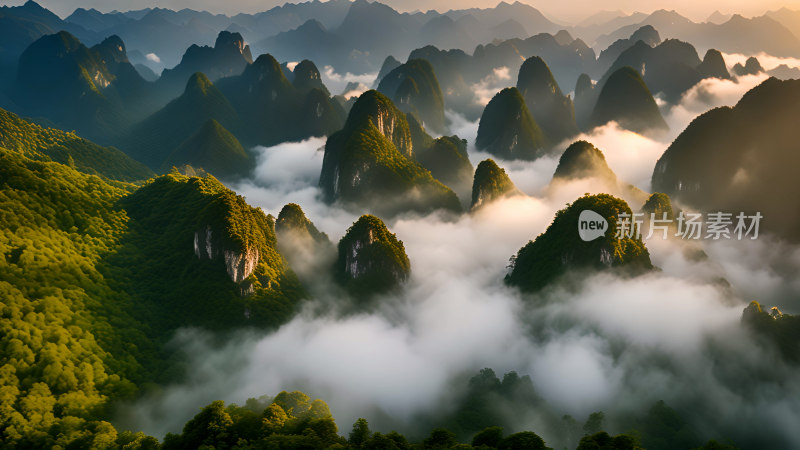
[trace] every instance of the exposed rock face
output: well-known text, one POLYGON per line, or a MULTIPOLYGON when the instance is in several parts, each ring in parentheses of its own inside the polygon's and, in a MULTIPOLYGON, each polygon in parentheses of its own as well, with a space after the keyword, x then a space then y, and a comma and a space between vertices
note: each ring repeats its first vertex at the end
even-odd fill
POLYGON ((522 194, 510 179, 504 169, 500 168, 491 158, 480 162, 475 172, 472 193, 472 210, 476 209, 500 198, 509 196, 522 194))
POLYGON ((408 279, 411 268, 402 241, 397 240, 396 236, 390 232, 379 218, 369 215, 365 215, 358 219, 340 241, 338 247, 338 257, 335 267, 336 278, 342 285, 353 293, 364 294, 371 294, 388 291, 395 288, 408 279))
POLYGON ((326 143, 320 182, 326 201, 333 202, 339 200, 346 205, 353 205, 386 215, 390 215, 409 210, 427 212, 437 209, 462 210, 457 197, 451 190, 436 180, 414 160, 412 135, 405 114, 398 110, 388 98, 379 92, 373 90, 365 93, 353 105, 344 128, 330 136, 326 143))
POLYGON ((549 68, 542 58, 534 56, 525 61, 521 67, 518 75, 517 88, 524 97, 526 105, 537 123, 548 138, 550 142, 557 142, 577 134, 578 130, 575 121, 575 113, 573 104, 571 99, 563 94, 549 68))
POLYGON ((214 233, 210 225, 195 232, 194 237, 194 251, 196 256, 200 259, 206 259, 213 260, 222 257, 225 263, 227 272, 232 281, 236 283, 241 283, 253 273, 259 261, 259 252, 257 248, 248 248, 243 251, 227 248, 221 243, 223 240, 218 237, 218 233, 214 233))
POLYGON ((494 96, 485 109, 480 120, 476 142, 476 147, 504 159, 513 159, 534 160, 544 155, 546 146, 544 134, 529 111, 519 90, 515 87, 504 89, 494 96))
POLYGON ((696 68, 704 78, 711 78, 730 79, 731 77, 728 71, 722 53, 715 49, 709 49, 705 55, 702 63, 696 68))
POLYGON ((626 274, 636 274, 653 269, 649 254, 642 240, 629 237, 618 238, 616 234, 617 220, 620 213, 633 214, 625 201, 606 194, 582 196, 557 214, 546 231, 520 249, 516 256, 512 257, 511 271, 506 277, 506 282, 525 291, 537 291, 572 270, 616 270, 626 274), (585 214, 594 217, 600 222, 605 221, 605 225, 597 228, 604 231, 602 235, 590 241, 585 241, 580 237, 581 221, 585 214))
POLYGON ((424 124, 428 128, 440 133, 445 133, 444 97, 432 65, 425 59, 412 59, 388 73, 380 82, 378 90, 393 100, 396 105, 403 111, 415 114, 424 124))

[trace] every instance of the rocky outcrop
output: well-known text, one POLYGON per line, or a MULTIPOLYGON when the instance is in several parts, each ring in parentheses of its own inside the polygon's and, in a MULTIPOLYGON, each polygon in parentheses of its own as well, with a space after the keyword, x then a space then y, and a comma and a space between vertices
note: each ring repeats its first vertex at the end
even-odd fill
POLYGON ((575 121, 575 113, 573 103, 569 96, 564 95, 549 68, 542 58, 534 56, 525 61, 521 67, 518 75, 517 88, 524 97, 526 105, 537 123, 548 138, 550 142, 558 142, 579 133, 575 121))
POLYGON ((215 233, 211 226, 209 225, 194 232, 194 251, 196 256, 200 259, 204 259, 213 260, 221 258, 224 260, 227 272, 231 280, 236 283, 242 283, 254 272, 259 260, 259 252, 257 248, 247 248, 243 250, 238 250, 230 248, 221 243, 224 240, 219 237, 219 232, 215 233))
POLYGON ((706 53, 701 64, 696 68, 704 78, 711 78, 730 79, 731 77, 728 71, 722 53, 715 49, 709 49, 706 53))
POLYGON ((350 228, 340 241, 338 247, 338 256, 335 268, 335 273, 337 281, 352 293, 368 295, 388 291, 398 287, 410 277, 411 266, 402 242, 394 234, 389 231, 381 219, 371 215, 363 215, 350 228))
POLYGON ((607 194, 591 195, 587 194, 558 212, 547 230, 523 247, 512 258, 511 271, 506 277, 506 282, 525 291, 537 291, 572 271, 604 271, 613 270, 620 274, 633 275, 653 269, 649 253, 641 238, 617 236, 617 219, 621 213, 633 214, 625 201, 607 194), (597 230, 596 234, 588 230, 597 230), (584 230, 589 232, 584 236, 584 230))
POLYGON ((508 176, 503 168, 499 167, 494 160, 488 159, 480 162, 475 172, 472 190, 472 199, 471 206, 473 210, 492 202, 500 198, 516 195, 522 195, 508 176))

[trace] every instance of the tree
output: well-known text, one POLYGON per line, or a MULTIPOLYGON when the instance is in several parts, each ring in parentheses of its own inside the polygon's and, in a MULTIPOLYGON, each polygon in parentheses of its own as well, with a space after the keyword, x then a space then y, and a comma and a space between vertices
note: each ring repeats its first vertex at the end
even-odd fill
POLYGON ((604 417, 604 412, 595 412, 590 414, 587 420, 583 426, 583 430, 586 435, 592 435, 602 431, 603 427, 604 417))
POLYGON ((635 437, 629 435, 623 434, 612 437, 604 431, 584 436, 581 440, 576 450, 643 450, 635 437))
POLYGON ((363 418, 359 418, 353 425, 352 430, 349 435, 348 441, 353 445, 358 447, 364 444, 370 437, 371 433, 369 429, 367 420, 363 418))
POLYGON ((512 434, 501 441, 497 448, 500 450, 546 450, 547 448, 543 439, 534 432, 526 431, 512 434))
POLYGON ((446 449, 458 444, 455 434, 444 428, 437 428, 431 431, 431 435, 422 442, 425 449, 446 449))
POLYGON ((503 439, 503 427, 493 426, 495 427, 488 427, 476 434, 473 438, 471 444, 474 448, 483 445, 490 447, 497 447, 503 439))

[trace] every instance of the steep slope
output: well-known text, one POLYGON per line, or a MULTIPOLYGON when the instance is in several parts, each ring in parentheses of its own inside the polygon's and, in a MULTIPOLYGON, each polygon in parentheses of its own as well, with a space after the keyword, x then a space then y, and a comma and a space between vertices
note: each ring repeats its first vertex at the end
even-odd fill
POLYGON ((461 210, 457 197, 451 190, 433 178, 430 173, 413 160, 414 152, 410 129, 404 114, 398 110, 388 98, 376 91, 368 91, 361 96, 353 106, 343 129, 330 136, 326 143, 320 185, 327 202, 340 201, 352 208, 365 209, 391 215, 403 211, 429 212, 436 209, 461 210))
POLYGON ((524 98, 528 109, 550 142, 557 142, 575 135, 579 132, 575 121, 575 113, 573 104, 571 99, 563 94, 546 63, 539 56, 533 56, 525 61, 520 69, 516 86, 524 98))
POLYGON ((222 31, 218 35, 213 47, 193 45, 187 49, 178 65, 171 69, 164 69, 158 82, 160 90, 170 97, 180 92, 188 80, 194 73, 203 72, 212 82, 224 77, 241 74, 247 65, 253 62, 249 47, 245 43, 241 34, 222 31))
POLYGON ((136 301, 122 286, 126 274, 104 263, 105 256, 118 248, 126 229, 127 215, 114 205, 134 187, 121 183, 110 183, 96 176, 84 174, 56 162, 31 160, 24 156, 28 151, 15 152, 0 147, 0 268, 0 291, 4 313, 0 321, 3 373, 0 384, 3 395, 0 419, 4 425, 0 435, 4 447, 52 448, 58 446, 90 447, 94 442, 114 442, 118 433, 104 418, 112 402, 131 398, 137 391, 136 384, 154 380, 161 356, 152 336, 154 330, 134 314, 136 301))
POLYGON ((296 65, 293 71, 293 78, 292 83, 294 87, 302 91, 309 91, 313 89, 318 89, 324 92, 329 97, 330 93, 322 82, 320 73, 315 64, 311 61, 306 59, 296 65))
POLYGON ((560 183, 583 179, 592 179, 592 192, 601 192, 617 195, 636 203, 644 202, 647 197, 646 193, 631 184, 621 182, 609 166, 602 151, 586 141, 576 141, 569 146, 560 157, 558 165, 554 173, 551 187, 557 187, 560 183))
POLYGON ((576 123, 580 130, 587 131, 590 127, 590 120, 596 99, 597 93, 596 88, 588 74, 583 73, 578 79, 575 88, 575 101, 574 99, 576 123))
POLYGON ((159 330, 170 330, 180 326, 192 325, 214 330, 223 330, 245 325, 267 327, 278 325, 290 317, 303 292, 296 277, 278 250, 273 217, 266 214, 259 208, 254 208, 211 176, 203 178, 187 177, 174 173, 156 178, 120 201, 130 219, 127 233, 118 252, 109 257, 108 263, 128 271, 131 279, 127 287, 142 304, 141 314, 159 330))
POLYGON ((167 172, 172 166, 177 167, 188 164, 196 168, 200 168, 219 177, 230 177, 243 176, 251 166, 250 158, 237 139, 227 130, 214 119, 210 119, 194 134, 180 145, 166 158, 161 167, 161 172, 167 172))
POLYGON ((56 34, 44 36, 30 45, 20 57, 18 70, 11 97, 25 115, 44 116, 61 127, 76 130, 84 136, 106 142, 115 137, 136 118, 148 109, 149 97, 145 82, 126 59, 124 44, 115 35, 90 49, 69 33, 63 31, 56 34))
POLYGON ((307 284, 325 282, 324 274, 328 272, 336 258, 336 248, 325 233, 319 231, 315 225, 308 219, 300 206, 291 202, 282 208, 275 223, 275 230, 278 241, 278 247, 302 281, 307 284))
POLYGON ((616 183, 617 177, 609 167, 602 152, 587 141, 576 141, 568 147, 562 155, 553 176, 556 179, 563 179, 567 180, 585 178, 598 178, 605 181, 616 183))
POLYGON ((494 160, 488 159, 480 162, 475 172, 472 190, 471 207, 474 210, 492 202, 500 198, 522 194, 510 179, 503 168, 499 167, 494 160))
POLYGON ((237 133, 241 128, 239 116, 229 101, 203 73, 196 73, 188 81, 183 94, 143 121, 133 127, 126 140, 121 145, 129 155, 155 169, 160 168, 164 161, 178 146, 189 138, 211 119, 215 120, 228 130, 237 133))
POLYGON ((525 104, 524 99, 517 88, 506 88, 495 95, 485 108, 480 120, 476 142, 476 148, 505 159, 514 159, 533 160, 545 154, 546 143, 544 135, 525 104))
POLYGON ((667 194, 678 203, 706 211, 754 214, 759 211, 764 217, 760 227, 796 243, 800 238, 797 230, 800 223, 800 209, 785 202, 785 194, 800 189, 795 169, 800 162, 795 147, 800 137, 795 119, 800 113, 800 81, 794 80, 781 81, 771 78, 751 90, 732 108, 725 107, 714 109, 696 118, 673 142, 656 164, 652 180, 653 189, 667 194))
POLYGON ((753 57, 749 57, 743 66, 741 63, 736 63, 732 68, 733 73, 738 76, 755 75, 764 72, 764 69, 761 65, 757 58, 753 57))
POLYGON ((595 73, 599 76, 607 72, 622 53, 635 45, 639 40, 648 46, 653 47, 661 43, 661 39, 657 30, 651 25, 645 25, 638 29, 627 39, 619 39, 612 44, 600 53, 598 60, 597 69, 595 73))
POLYGON ((10 112, 0 109, 0 147, 21 153, 25 157, 35 160, 50 160, 67 165, 78 171, 89 174, 96 174, 111 179, 123 181, 143 180, 154 174, 145 166, 112 147, 101 147, 74 134, 51 128, 45 128, 29 122, 10 112))
POLYGON ((625 201, 606 194, 587 195, 579 198, 565 208, 557 212, 553 221, 544 233, 521 248, 511 261, 511 270, 505 279, 508 284, 530 292, 538 291, 567 273, 576 270, 585 270, 594 271, 615 269, 618 273, 635 274, 652 269, 649 253, 641 239, 626 237, 620 239, 616 237, 618 215, 622 213, 633 214, 625 201), (597 239, 586 242, 579 235, 579 217, 584 210, 590 210, 605 219, 607 226, 605 233, 597 239))
POLYGON ((429 146, 415 146, 415 159, 426 169, 430 171, 433 177, 460 194, 468 189, 471 183, 474 170, 468 156, 467 147, 467 142, 455 136, 444 136, 434 140, 429 146))
POLYGON ((426 127, 438 133, 445 133, 444 98, 440 86, 432 65, 428 61, 420 59, 413 59, 389 72, 379 83, 377 90, 393 100, 398 107, 405 112, 416 114, 426 127))
MULTIPOLYGON (((269 146, 288 141, 298 141, 313 136, 327 135, 340 128, 344 120, 344 111, 328 96, 325 86, 302 86, 299 90, 287 79, 280 65, 272 55, 265 54, 259 56, 255 62, 247 67, 241 75, 223 79, 218 83, 220 91, 229 99, 242 121, 240 138, 247 146, 254 145, 269 146)), ((318 72, 315 67, 305 64, 301 66, 301 70, 307 69, 306 77, 318 72)))
POLYGON ((349 229, 338 245, 338 257, 334 267, 335 279, 350 292, 360 296, 386 292, 397 288, 410 277, 411 266, 402 242, 397 239, 396 235, 390 232, 380 218, 370 215, 363 215, 349 229))
POLYGON ((612 74, 601 90, 596 104, 590 118, 590 125, 595 126, 601 126, 611 121, 616 121, 622 127, 638 133, 657 132, 668 128, 649 89, 637 71, 629 67, 623 67, 612 74))
POLYGON ((706 53, 701 64, 697 66, 697 69, 703 77, 708 78, 730 79, 731 77, 728 71, 722 54, 717 49, 709 49, 706 53))

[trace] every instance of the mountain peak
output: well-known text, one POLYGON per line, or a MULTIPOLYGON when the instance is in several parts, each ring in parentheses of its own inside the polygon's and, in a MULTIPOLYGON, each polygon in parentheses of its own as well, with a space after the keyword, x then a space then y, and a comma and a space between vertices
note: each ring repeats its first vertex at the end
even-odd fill
POLYGON ((592 126, 601 126, 614 120, 622 127, 638 133, 669 129, 662 116, 652 94, 642 78, 640 73, 628 65, 615 71, 608 79, 602 89, 591 117, 592 126))
POLYGON ((475 172, 472 190, 472 195, 471 206, 473 210, 492 202, 500 198, 515 195, 520 195, 521 193, 516 187, 503 168, 499 167, 493 159, 488 159, 480 162, 475 172))
POLYGON ((531 114, 520 91, 515 87, 504 89, 494 96, 484 110, 480 120, 475 147, 506 159, 518 159, 533 160, 542 156, 545 145, 545 139, 541 129, 531 114))
POLYGON ((556 213, 555 217, 545 232, 523 247, 519 251, 512 259, 511 271, 506 277, 506 282, 525 291, 537 291, 573 269, 598 271, 599 270, 622 269, 630 273, 639 273, 653 268, 647 248, 641 238, 617 237, 616 229, 617 219, 622 212, 632 215, 632 211, 625 201, 607 194, 590 195, 586 194, 556 213), (584 241, 579 234, 579 218, 586 209, 605 219, 604 234, 590 241, 584 241))
POLYGON ((616 176, 608 165, 603 153, 589 142, 581 140, 575 142, 568 147, 562 155, 559 162, 553 177, 564 179, 577 179, 591 177, 596 177, 611 181, 616 181, 616 176))
POLYGON ((213 87, 213 84, 205 74, 201 72, 195 72, 189 79, 186 85, 184 93, 188 95, 189 94, 199 94, 205 96, 208 92, 209 88, 213 87))
POLYGON ((215 49, 234 48, 241 54, 244 50, 244 39, 240 33, 236 32, 232 32, 223 30, 218 35, 216 39, 214 47, 215 49))
POLYGON ((393 290, 410 277, 411 266, 402 241, 398 240, 396 235, 390 232, 382 220, 374 215, 362 215, 349 229, 338 245, 338 256, 335 268, 336 278, 345 288, 354 293, 368 295, 393 290))

